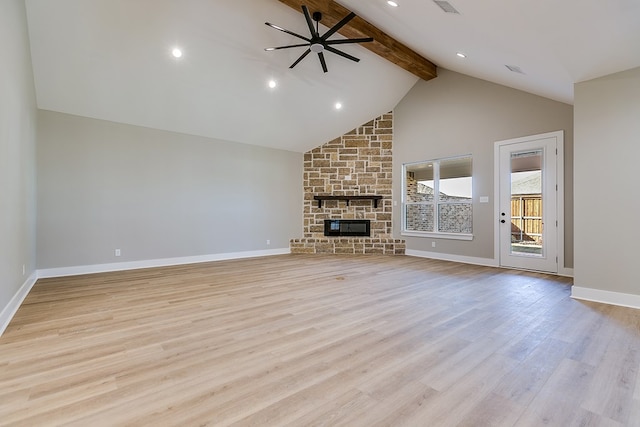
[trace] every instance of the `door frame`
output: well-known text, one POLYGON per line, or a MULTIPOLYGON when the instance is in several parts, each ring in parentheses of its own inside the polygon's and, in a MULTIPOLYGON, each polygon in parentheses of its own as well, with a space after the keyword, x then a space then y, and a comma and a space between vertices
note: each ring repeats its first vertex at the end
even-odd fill
POLYGON ((564 130, 557 131, 498 141, 494 142, 494 211, 493 215, 494 225, 494 259, 499 267, 503 267, 501 259, 500 244, 500 230, 499 223, 500 201, 500 147, 507 145, 512 145, 538 139, 552 138, 556 138, 557 153, 556 164, 556 183, 558 187, 556 196, 557 198, 557 219, 558 223, 557 232, 557 250, 558 264, 557 262, 558 275, 567 275, 564 256, 565 244, 564 234, 565 224, 565 212, 564 205, 565 201, 564 186, 564 130))

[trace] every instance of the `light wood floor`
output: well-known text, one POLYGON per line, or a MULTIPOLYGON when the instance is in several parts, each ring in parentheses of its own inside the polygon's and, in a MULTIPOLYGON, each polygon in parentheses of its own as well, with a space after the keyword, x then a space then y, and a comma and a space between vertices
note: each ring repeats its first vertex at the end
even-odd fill
POLYGON ((283 255, 270 257, 38 281, 0 340, 0 425, 48 426, 52 425, 252 426, 640 426, 640 311, 570 299, 570 280, 541 274, 496 269, 408 257, 283 255))

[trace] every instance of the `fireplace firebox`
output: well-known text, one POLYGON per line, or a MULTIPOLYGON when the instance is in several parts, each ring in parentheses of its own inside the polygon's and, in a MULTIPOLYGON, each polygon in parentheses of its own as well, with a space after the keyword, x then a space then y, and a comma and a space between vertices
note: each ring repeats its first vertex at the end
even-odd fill
POLYGON ((342 219, 326 219, 324 222, 324 236, 359 236, 370 237, 370 220, 342 219))

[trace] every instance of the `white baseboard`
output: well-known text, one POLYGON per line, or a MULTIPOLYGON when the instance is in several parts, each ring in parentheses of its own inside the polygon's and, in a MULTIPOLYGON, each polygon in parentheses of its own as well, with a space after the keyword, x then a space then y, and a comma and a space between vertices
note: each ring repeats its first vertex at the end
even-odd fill
POLYGON ((286 248, 266 250, 216 254, 197 256, 169 258, 126 262, 66 267, 43 269, 38 270, 38 278, 49 278, 119 271, 190 264, 226 260, 259 257, 286 254, 290 253, 290 248, 286 248))
POLYGON ((9 302, 0 313, 0 336, 2 335, 22 303, 36 282, 38 277, 37 272, 33 272, 27 279, 9 302))
POLYGON ((422 251, 407 249, 406 248, 405 255, 418 257, 457 262, 469 264, 493 267, 499 267, 499 266, 496 260, 489 258, 484 258, 463 256, 434 252, 422 251))
POLYGON ((573 268, 568 268, 564 267, 566 268, 560 268, 558 272, 558 275, 568 277, 574 277, 573 268))
POLYGON ((622 293, 589 288, 579 287, 574 285, 572 288, 571 297, 575 299, 590 301, 638 309, 640 309, 640 295, 622 293))
MULTIPOLYGON (((484 258, 463 256, 433 252, 413 250, 407 249, 405 252, 406 255, 411 256, 456 262, 468 264, 492 267, 500 267, 498 261, 490 258, 484 258)), ((560 276, 573 277, 573 268, 563 268, 556 274, 560 276)))

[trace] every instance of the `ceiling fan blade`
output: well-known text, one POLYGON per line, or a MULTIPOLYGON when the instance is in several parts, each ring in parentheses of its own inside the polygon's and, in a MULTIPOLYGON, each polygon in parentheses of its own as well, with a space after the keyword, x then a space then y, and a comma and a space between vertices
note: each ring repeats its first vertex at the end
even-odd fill
POLYGON ((318 52, 318 56, 323 70, 325 73, 329 71, 328 70, 324 56, 322 52, 318 52))
POLYGON ((284 46, 274 47, 265 48, 264 50, 266 51, 270 51, 277 50, 293 48, 300 47, 308 47, 309 45, 309 43, 304 43, 306 44, 300 44, 284 46))
POLYGON ((352 19, 356 16, 356 14, 352 12, 345 17, 325 33, 321 38, 322 41, 325 41, 332 35, 341 28, 352 19))
POLYGON ((361 60, 351 55, 345 53, 334 48, 330 46, 325 46, 325 50, 351 60, 355 62, 359 62, 361 60))
POLYGON ((327 45, 343 44, 356 43, 361 43, 370 42, 374 41, 374 39, 370 37, 366 38, 344 39, 342 39, 325 41, 324 44, 327 45))
POLYGON ((289 68, 291 69, 293 68, 308 55, 311 51, 310 49, 307 49, 289 68))
POLYGON ((304 40, 308 42, 312 41, 308 38, 290 31, 283 28, 275 25, 268 22, 265 22, 266 25, 270 27, 283 32, 291 35, 304 40))
POLYGON ((303 14, 304 14, 307 23, 310 30, 310 35, 311 33, 313 39, 319 37, 318 33, 314 27, 312 18, 307 7, 308 6, 302 5, 303 14))

